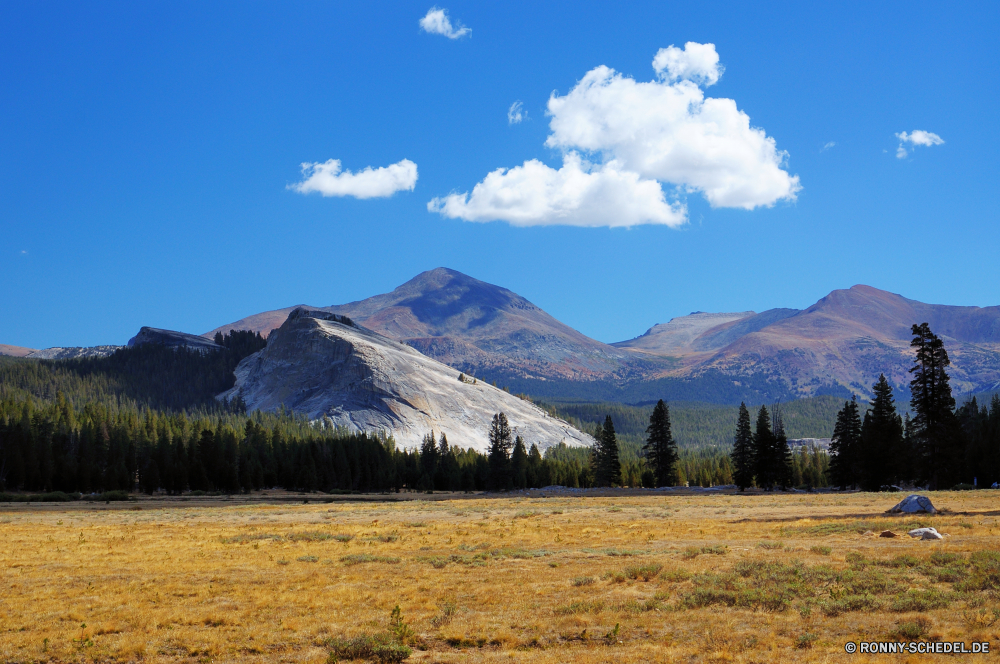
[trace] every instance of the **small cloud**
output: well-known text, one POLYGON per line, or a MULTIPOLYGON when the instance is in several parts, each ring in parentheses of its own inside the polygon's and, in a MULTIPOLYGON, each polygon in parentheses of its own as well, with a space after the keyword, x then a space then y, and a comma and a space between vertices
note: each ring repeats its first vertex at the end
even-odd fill
POLYGON ((398 191, 413 190, 418 177, 417 164, 407 159, 385 167, 373 168, 369 166, 355 174, 346 169, 343 173, 340 160, 331 159, 322 163, 303 163, 301 167, 304 178, 301 182, 286 187, 302 194, 317 192, 326 197, 333 196, 350 196, 361 199, 389 197, 398 191))
POLYGON ((516 101, 509 107, 507 115, 509 124, 517 124, 528 118, 527 112, 523 110, 523 103, 520 101, 516 101))
POLYGON ((447 14, 447 10, 434 6, 427 13, 419 22, 421 29, 431 34, 437 34, 442 35, 451 39, 457 39, 471 33, 471 29, 456 21, 455 25, 453 26, 447 14))
POLYGON ((909 133, 903 131, 895 135, 901 141, 896 152, 896 157, 902 159, 908 157, 908 152, 903 143, 909 143, 911 147, 940 145, 946 142, 938 135, 934 133, 921 130, 915 130, 909 133))
POLYGON ((659 50, 654 57, 653 68, 661 78, 670 81, 689 80, 701 85, 709 86, 717 83, 725 69, 718 63, 720 59, 714 44, 701 44, 693 42, 687 42, 683 50, 673 45, 659 50))
POLYGON ((833 141, 829 141, 831 142, 828 142, 822 147, 820 151, 822 152, 832 148, 836 146, 836 143, 833 141))
POLYGON ((20 254, 21 253, 23 255, 28 254, 28 251, 26 250, 21 250, 20 254))

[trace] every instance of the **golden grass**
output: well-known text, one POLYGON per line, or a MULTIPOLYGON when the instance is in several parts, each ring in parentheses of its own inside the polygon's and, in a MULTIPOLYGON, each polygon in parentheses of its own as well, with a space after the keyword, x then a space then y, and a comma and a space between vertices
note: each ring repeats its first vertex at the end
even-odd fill
MULTIPOLYGON (((917 566, 878 567, 876 563, 907 555, 926 566, 932 553, 969 554, 1000 549, 997 500, 991 491, 928 494, 945 516, 890 517, 881 514, 899 495, 709 495, 664 497, 472 499, 430 502, 225 506, 85 510, 5 506, 0 519, 0 662, 59 661, 326 662, 329 639, 386 633, 396 604, 414 632, 412 662, 631 662, 697 660, 727 662, 818 661, 879 661, 843 652, 845 641, 893 639, 920 632, 935 640, 992 641, 991 650, 1000 651, 1000 595, 990 590, 959 591, 947 572, 931 578, 917 566), (810 597, 794 597, 784 606, 697 605, 693 593, 710 581, 716 590, 742 583, 735 566, 801 562, 799 572, 827 576, 851 569, 852 561, 876 560, 851 583, 888 584, 895 589, 876 607, 833 610, 833 602, 854 592, 843 578, 810 581, 810 597), (928 523, 950 536, 939 542, 862 535, 858 530, 890 528, 899 532, 928 523), (891 603, 913 589, 949 598, 947 607, 912 611, 891 610, 891 603)), ((885 655, 885 661, 925 661, 929 656, 885 655)))

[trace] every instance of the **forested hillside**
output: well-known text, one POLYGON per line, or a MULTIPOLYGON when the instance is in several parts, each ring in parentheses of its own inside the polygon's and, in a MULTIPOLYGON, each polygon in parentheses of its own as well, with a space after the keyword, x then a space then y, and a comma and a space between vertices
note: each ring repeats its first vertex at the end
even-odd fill
MULTIPOLYGON (((680 448, 728 447, 732 440, 739 407, 695 402, 670 402, 670 413, 674 436, 680 448)), ((631 406, 618 403, 550 403, 544 404, 555 414, 588 431, 610 413, 620 434, 644 436, 654 406, 631 406)), ((843 406, 843 399, 830 396, 822 396, 782 403, 782 412, 788 438, 827 438, 831 436, 839 409, 843 406)))

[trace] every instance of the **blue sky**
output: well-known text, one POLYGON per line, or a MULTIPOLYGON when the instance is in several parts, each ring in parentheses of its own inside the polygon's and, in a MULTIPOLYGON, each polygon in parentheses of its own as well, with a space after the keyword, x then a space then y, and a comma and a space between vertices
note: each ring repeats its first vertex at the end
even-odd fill
MULTIPOLYGON (((808 306, 833 289, 864 283, 930 303, 1000 305, 997 134, 1000 4, 868 3, 816 9, 813 3, 564 3, 443 3, 453 28, 471 31, 455 39, 420 28, 431 3, 6 3, 0 18, 0 343, 37 347, 123 343, 144 324, 199 333, 254 312, 300 303, 336 305, 390 290, 424 270, 444 265, 515 291, 587 335, 608 342, 634 337, 654 324, 695 310, 724 311, 808 306), (710 99, 731 99, 761 136, 774 140, 774 155, 737 167, 736 180, 767 171, 770 185, 730 195, 712 188, 733 171, 659 154, 659 144, 589 144, 555 120, 603 122, 597 103, 573 95, 582 79, 602 64, 622 74, 616 85, 657 92, 677 85, 710 99), (519 195, 518 167, 537 159, 537 172, 556 179, 571 152, 584 160, 580 178, 631 178, 660 201, 618 216, 600 188, 564 217, 520 209, 526 224, 462 220, 493 213, 471 199, 454 216, 428 210, 428 202, 471 191, 497 168, 509 169, 500 193, 519 195), (324 196, 291 188, 305 179, 300 166, 333 160, 351 172, 409 161, 417 170, 396 173, 403 189, 387 197, 324 196), (654 72, 654 55, 689 42, 712 45, 724 70, 715 85, 706 85, 705 58, 654 72), (943 144, 901 143, 898 134, 918 130, 939 136, 943 144), (518 100, 528 118, 512 124, 507 111, 518 100), (648 210, 662 223, 641 223, 648 210), (552 115, 549 97, 565 105, 552 115)), ((615 122, 643 131, 663 120, 649 100, 618 106, 615 122)), ((690 139, 686 125, 666 139, 690 139)))

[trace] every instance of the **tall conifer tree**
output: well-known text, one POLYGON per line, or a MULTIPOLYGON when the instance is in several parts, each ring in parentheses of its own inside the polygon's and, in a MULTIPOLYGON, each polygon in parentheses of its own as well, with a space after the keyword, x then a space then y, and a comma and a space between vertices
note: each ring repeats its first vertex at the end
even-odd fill
POLYGON ((754 446, 755 473, 758 486, 765 489, 772 489, 776 481, 775 472, 775 444, 774 433, 771 426, 771 417, 766 407, 762 406, 758 414, 755 432, 753 438, 754 446))
POLYGON ((774 483, 784 488, 792 486, 792 457, 783 423, 781 409, 779 404, 773 404, 772 411, 773 449, 772 455, 773 461, 773 475, 774 483))
POLYGON ((500 412, 493 416, 489 433, 489 439, 490 445, 488 453, 489 471, 489 481, 491 489, 508 490, 512 484, 512 479, 510 469, 510 457, 513 445, 512 436, 508 421, 504 413, 500 412))
POLYGON ((528 454, 522 436, 516 436, 511 458, 511 463, 514 488, 522 489, 528 486, 527 469, 528 471, 528 454))
POLYGON ((603 427, 599 427, 596 437, 597 442, 592 454, 592 464, 594 471, 595 485, 603 487, 621 485, 621 467, 616 434, 611 417, 607 414, 603 427))
POLYGON ((923 477, 930 479, 932 489, 939 489, 955 479, 957 467, 956 450, 960 434, 954 414, 955 403, 946 369, 950 361, 941 339, 931 331, 927 323, 912 326, 913 338, 910 345, 916 350, 915 365, 909 370, 913 375, 910 385, 911 395, 911 407, 914 413, 912 421, 912 436, 921 457, 923 477))
POLYGON ((858 469, 858 459, 860 452, 860 443, 862 425, 856 400, 853 396, 850 402, 845 402, 844 408, 838 414, 830 446, 830 480, 833 485, 845 489, 858 483, 859 474, 858 469))
POLYGON ((678 459, 677 446, 672 436, 670 417, 668 407, 661 398, 654 408, 646 431, 647 435, 647 441, 644 448, 647 460, 653 472, 656 487, 671 486, 675 483, 676 464, 678 459))
POLYGON ((896 411, 891 387, 882 373, 873 387, 874 398, 871 407, 866 414, 861 428, 861 452, 862 462, 861 485, 865 490, 876 491, 882 486, 898 481, 900 477, 900 459, 905 457, 903 423, 896 411))
POLYGON ((737 423, 736 434, 734 438, 732 455, 733 469, 733 481, 742 491, 753 484, 755 462, 754 461, 754 444, 749 412, 744 403, 741 403, 737 423))

